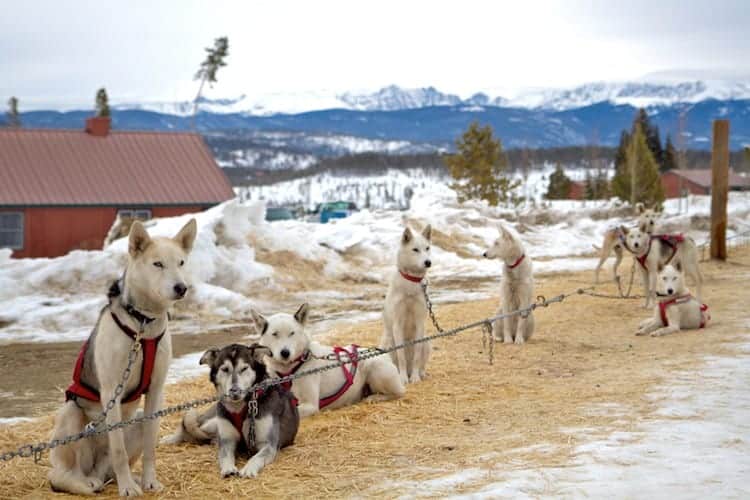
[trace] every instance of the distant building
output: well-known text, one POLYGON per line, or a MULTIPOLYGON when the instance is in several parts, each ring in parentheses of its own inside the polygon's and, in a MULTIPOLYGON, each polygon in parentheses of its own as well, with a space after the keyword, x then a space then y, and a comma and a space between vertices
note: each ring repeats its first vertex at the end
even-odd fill
POLYGON ((569 190, 568 199, 577 200, 581 200, 585 199, 586 187, 586 181, 571 181, 569 190))
MULTIPOLYGON (((661 175, 661 180, 666 198, 675 198, 683 196, 685 193, 703 195, 711 194, 712 173, 710 169, 681 169, 667 171, 661 175)), ((735 191, 750 190, 750 177, 744 177, 730 170, 729 181, 729 189, 735 191)))
POLYGON ((74 249, 99 249, 118 214, 127 218, 147 219, 200 211, 232 198, 234 194, 230 184, 200 136, 196 134, 130 131, 110 131, 110 118, 92 118, 87 121, 85 130, 39 129, 0 129, 0 248, 14 249, 13 257, 52 257, 65 254, 74 249))

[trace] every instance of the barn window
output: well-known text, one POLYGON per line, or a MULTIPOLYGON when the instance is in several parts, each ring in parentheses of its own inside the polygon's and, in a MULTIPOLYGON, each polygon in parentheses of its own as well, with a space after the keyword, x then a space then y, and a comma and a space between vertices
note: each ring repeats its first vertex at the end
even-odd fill
POLYGON ((122 209, 117 211, 120 218, 124 218, 142 220, 148 220, 152 218, 151 210, 147 209, 122 209))
POLYGON ((21 212, 0 212, 0 248, 9 248, 15 250, 19 250, 23 249, 24 237, 24 214, 21 212))

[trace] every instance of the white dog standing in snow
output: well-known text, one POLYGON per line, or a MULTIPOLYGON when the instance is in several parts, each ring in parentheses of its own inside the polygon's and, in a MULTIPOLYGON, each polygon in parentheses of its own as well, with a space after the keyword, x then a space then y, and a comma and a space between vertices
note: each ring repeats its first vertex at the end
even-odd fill
MULTIPOLYGON (((384 333, 380 344, 380 348, 389 348, 407 341, 423 338, 425 330, 424 325, 427 314, 427 307, 422 287, 422 283, 428 270, 432 264, 430 257, 431 235, 431 226, 427 225, 421 234, 415 234, 408 226, 403 232, 397 256, 397 270, 392 277, 385 301, 384 310, 384 333)), ((399 371, 401 380, 404 384, 418 382, 425 377, 427 364, 430 356, 431 347, 429 342, 423 342, 391 353, 393 361, 399 371)))
MULTIPOLYGON (((529 307, 534 299, 534 283, 531 259, 526 255, 524 247, 519 238, 506 229, 503 225, 498 225, 499 236, 488 250, 484 253, 484 257, 491 259, 501 259, 504 263, 504 272, 501 288, 501 307, 497 314, 505 314, 514 310, 529 307)), ((493 334, 495 339, 508 343, 522 344, 530 338, 534 331, 534 318, 532 311, 526 317, 516 315, 493 322, 493 334)))

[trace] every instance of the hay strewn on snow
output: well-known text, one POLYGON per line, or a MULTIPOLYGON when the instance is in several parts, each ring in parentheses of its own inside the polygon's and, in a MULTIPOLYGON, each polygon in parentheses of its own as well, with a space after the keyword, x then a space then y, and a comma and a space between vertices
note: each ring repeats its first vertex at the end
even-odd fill
MULTIPOLYGON (((609 300, 575 295, 562 304, 537 311, 537 331, 531 342, 523 347, 495 345, 495 365, 489 366, 481 347, 481 331, 475 330, 436 342, 427 381, 409 387, 407 396, 399 401, 360 405, 321 414, 303 421, 296 445, 287 449, 256 479, 219 479, 214 447, 186 445, 159 447, 157 464, 159 478, 165 485, 164 498, 234 498, 244 494, 256 497, 318 498, 363 495, 396 497, 399 481, 422 481, 468 467, 487 468, 487 482, 492 480, 491 468, 501 463, 505 469, 566 465, 580 437, 565 431, 571 428, 590 428, 587 438, 607 435, 614 430, 629 430, 649 415, 655 402, 643 396, 673 370, 697 366, 704 354, 723 351, 722 343, 734 341, 740 321, 747 321, 743 303, 736 298, 745 292, 750 266, 750 250, 732 249, 730 262, 703 264, 707 280, 704 294, 715 320, 708 330, 685 332, 658 339, 633 335, 639 321, 649 314, 636 300, 609 300), (616 403, 629 410, 626 418, 592 411, 598 404, 616 403)), ((46 454, 38 466, 28 458, 0 464, 0 498, 51 496, 45 477, 50 463, 46 454)), ((34 421, 0 428, 0 450, 12 449, 23 443, 47 439, 52 425, 52 416, 34 421)), ((493 314, 496 301, 481 301, 439 307, 438 317, 447 328, 493 314)), ((382 329, 379 321, 339 329, 332 335, 333 341, 375 345, 382 329)), ((537 291, 549 297, 590 282, 591 273, 574 273, 540 279, 537 291)), ((213 391, 205 380, 195 380, 168 387, 167 404, 203 396, 213 391)), ((179 416, 162 420, 163 435, 178 426, 179 416)), ((115 498, 118 490, 111 484, 102 496, 115 498)), ((616 288, 610 284, 605 289, 613 294, 616 288)))

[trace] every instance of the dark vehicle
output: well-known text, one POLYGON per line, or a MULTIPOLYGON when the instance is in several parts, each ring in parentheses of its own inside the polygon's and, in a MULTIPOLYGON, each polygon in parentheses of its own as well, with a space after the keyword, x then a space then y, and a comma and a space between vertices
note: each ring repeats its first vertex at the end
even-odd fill
POLYGON ((266 221, 271 222, 285 220, 290 220, 295 218, 293 212, 289 209, 285 207, 268 207, 266 210, 266 221))
POLYGON ((319 210, 321 223, 327 223, 329 220, 334 219, 346 218, 354 212, 358 210, 356 204, 352 202, 339 201, 337 202, 324 203, 320 205, 319 210))

